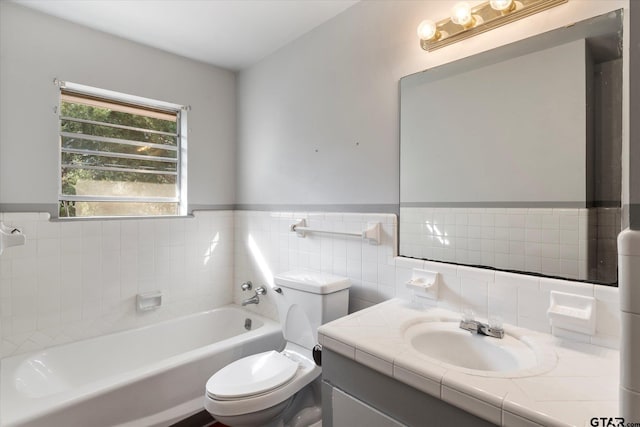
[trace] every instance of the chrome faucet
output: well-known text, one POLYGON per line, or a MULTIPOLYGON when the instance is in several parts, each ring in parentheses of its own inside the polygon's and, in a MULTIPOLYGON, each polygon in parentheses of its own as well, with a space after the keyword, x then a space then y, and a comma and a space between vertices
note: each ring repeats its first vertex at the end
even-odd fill
POLYGON ((263 287, 261 286, 257 288, 256 287, 254 296, 253 296, 242 301, 242 306, 245 306, 251 304, 259 304, 260 300, 259 299, 259 295, 265 295, 267 290, 263 287))
POLYGON ((472 312, 465 312, 463 318, 460 322, 460 328, 474 333, 501 339, 504 337, 504 331, 501 320, 496 317, 489 318, 489 323, 484 323, 474 320, 472 312))

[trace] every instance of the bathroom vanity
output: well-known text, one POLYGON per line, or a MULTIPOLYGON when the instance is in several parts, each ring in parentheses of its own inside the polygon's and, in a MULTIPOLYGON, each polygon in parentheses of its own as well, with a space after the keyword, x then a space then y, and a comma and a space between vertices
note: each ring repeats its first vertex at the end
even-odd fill
POLYGON ((461 425, 548 426, 588 425, 592 417, 615 417, 618 412, 619 351, 560 338, 505 324, 505 340, 475 335, 457 328, 461 314, 439 308, 423 309, 401 299, 392 299, 322 326, 319 330, 319 339, 323 346, 323 425, 339 427, 344 425, 389 426, 461 425), (443 350, 434 353, 429 348, 443 350))
POLYGON ((345 356, 325 348, 323 354, 323 426, 373 426, 377 427, 414 426, 443 426, 447 425, 472 426, 492 426, 493 424, 458 408, 440 399, 428 394, 345 356))

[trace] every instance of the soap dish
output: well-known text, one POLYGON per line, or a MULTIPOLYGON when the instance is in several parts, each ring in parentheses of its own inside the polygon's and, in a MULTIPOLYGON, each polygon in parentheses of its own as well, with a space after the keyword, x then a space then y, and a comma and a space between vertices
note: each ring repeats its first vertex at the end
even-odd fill
POLYGON ((596 300, 592 297, 553 291, 551 291, 550 300, 550 306, 547 312, 552 327, 558 328, 590 335, 594 335, 596 330, 596 300))
POLYGON ((412 277, 406 284, 407 287, 413 290, 414 295, 427 298, 434 300, 437 300, 438 296, 438 277, 439 273, 431 271, 413 268, 412 273, 412 277))
POLYGON ((137 311, 142 312, 154 310, 159 308, 162 304, 162 291, 154 291, 145 293, 137 294, 136 299, 136 305, 137 311))

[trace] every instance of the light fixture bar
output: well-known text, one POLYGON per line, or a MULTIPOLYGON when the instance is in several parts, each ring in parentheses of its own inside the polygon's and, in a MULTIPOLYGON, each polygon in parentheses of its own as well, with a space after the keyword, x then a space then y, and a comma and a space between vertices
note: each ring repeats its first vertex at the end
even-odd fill
POLYGON ((479 4, 471 9, 471 14, 474 20, 475 25, 468 27, 454 23, 450 17, 437 22, 435 33, 437 37, 420 40, 421 46, 425 51, 432 51, 448 45, 468 38, 548 9, 567 2, 569 0, 514 0, 515 7, 510 10, 502 11, 496 10, 492 8, 489 1, 479 4))

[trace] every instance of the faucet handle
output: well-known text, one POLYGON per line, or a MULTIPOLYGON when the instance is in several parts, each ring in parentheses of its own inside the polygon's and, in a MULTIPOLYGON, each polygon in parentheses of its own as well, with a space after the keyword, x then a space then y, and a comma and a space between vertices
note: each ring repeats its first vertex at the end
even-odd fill
POLYGON ((498 330, 503 330, 503 319, 499 316, 497 315, 493 315, 488 317, 488 325, 491 329, 498 330))
POLYGON ((267 291, 265 287, 261 286, 257 288, 256 289, 255 291, 257 295, 263 295, 267 293, 267 291))
POLYGON ((462 321, 467 322, 475 321, 475 314, 473 310, 469 307, 463 309, 462 316, 462 321))
POLYGON ((252 283, 251 281, 247 281, 243 283, 242 282, 241 289, 243 291, 251 290, 252 288, 252 283))

